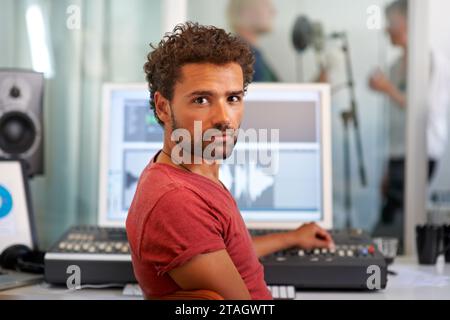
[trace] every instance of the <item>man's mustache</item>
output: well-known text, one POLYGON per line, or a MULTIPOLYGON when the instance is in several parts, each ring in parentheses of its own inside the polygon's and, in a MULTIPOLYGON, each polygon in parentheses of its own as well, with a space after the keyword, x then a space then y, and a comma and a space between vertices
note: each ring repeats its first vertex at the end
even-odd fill
POLYGON ((222 135, 235 136, 236 136, 239 130, 240 126, 237 128, 235 128, 228 124, 221 124, 219 123, 206 130, 205 131, 205 132, 209 130, 215 130, 220 131, 222 135))

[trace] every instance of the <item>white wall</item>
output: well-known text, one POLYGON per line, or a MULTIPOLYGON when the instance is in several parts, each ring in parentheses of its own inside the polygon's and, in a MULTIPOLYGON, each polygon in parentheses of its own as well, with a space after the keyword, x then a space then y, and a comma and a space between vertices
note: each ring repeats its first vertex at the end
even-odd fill
POLYGON ((158 41, 162 37, 161 26, 162 22, 161 11, 161 1, 135 0, 131 1, 115 0, 107 0, 109 18, 105 38, 106 53, 111 64, 106 71, 110 81, 123 82, 145 82, 145 76, 143 70, 143 65, 146 60, 146 56, 150 50, 150 42, 158 41))
MULTIPOLYGON (((450 58, 450 21, 448 17, 450 10, 450 1, 446 0, 430 0, 430 29, 431 45, 446 54, 447 57, 450 58)), ((435 190, 442 191, 450 191, 450 138, 446 153, 441 161, 435 178, 431 186, 431 193, 435 190)), ((446 120, 450 122, 450 118, 446 120)), ((449 91, 450 89, 450 83, 449 85, 449 91)))

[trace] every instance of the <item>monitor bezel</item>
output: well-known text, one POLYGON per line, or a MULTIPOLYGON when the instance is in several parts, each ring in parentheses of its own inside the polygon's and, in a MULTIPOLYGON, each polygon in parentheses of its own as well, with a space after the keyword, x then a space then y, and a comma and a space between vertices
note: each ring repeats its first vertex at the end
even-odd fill
MULTIPOLYGON (((331 99, 330 86, 326 84, 259 83, 249 85, 248 90, 265 92, 273 90, 300 91, 314 91, 320 93, 320 108, 321 142, 322 194, 322 219, 316 223, 326 229, 333 229, 332 182, 332 159, 331 110, 331 99)), ((149 89, 146 83, 129 83, 125 84, 109 83, 104 83, 102 93, 102 112, 100 146, 99 187, 98 224, 105 227, 125 227, 125 221, 113 221, 108 218, 108 213, 107 208, 108 200, 107 196, 109 161, 108 163, 109 147, 108 139, 109 133, 109 120, 111 100, 111 96, 114 91, 121 90, 127 91, 135 90, 140 91, 149 89)), ((308 221, 293 220, 280 222, 271 221, 267 222, 244 221, 249 229, 275 229, 292 230, 297 228, 308 221)))
POLYGON ((110 108, 112 100, 112 93, 119 90, 128 91, 139 91, 148 90, 148 87, 146 83, 104 83, 102 90, 102 112, 101 125, 100 148, 99 183, 99 193, 98 197, 99 201, 98 208, 98 225, 102 227, 125 227, 125 221, 114 221, 108 218, 108 195, 107 191, 108 187, 109 153, 109 134, 110 126, 109 122, 110 116, 110 108))

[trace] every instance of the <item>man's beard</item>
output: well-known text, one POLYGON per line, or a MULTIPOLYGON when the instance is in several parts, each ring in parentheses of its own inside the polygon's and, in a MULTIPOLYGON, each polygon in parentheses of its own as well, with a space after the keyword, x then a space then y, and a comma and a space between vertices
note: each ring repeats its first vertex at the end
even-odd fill
MULTIPOLYGON (((191 158, 197 157, 198 158, 209 161, 220 160, 224 160, 230 157, 238 140, 237 134, 240 128, 235 129, 226 124, 218 123, 208 130, 213 129, 220 131, 222 135, 228 134, 229 136, 227 140, 217 142, 211 141, 203 141, 205 131, 201 132, 201 137, 198 137, 194 131, 194 137, 191 136, 190 143, 190 148, 183 148, 183 140, 175 142, 185 152, 190 151, 191 158), (196 138, 200 138, 200 141, 195 141, 196 138), (201 144, 201 148, 197 147, 201 144)), ((186 129, 179 126, 172 110, 171 115, 171 123, 172 133, 178 129, 186 129)))

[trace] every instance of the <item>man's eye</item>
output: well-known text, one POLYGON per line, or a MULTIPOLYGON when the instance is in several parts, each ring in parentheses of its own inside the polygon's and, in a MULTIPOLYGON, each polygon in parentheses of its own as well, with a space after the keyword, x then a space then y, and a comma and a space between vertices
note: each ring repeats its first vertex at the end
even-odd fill
POLYGON ((229 103, 230 102, 236 103, 241 101, 241 97, 237 96, 230 96, 228 99, 229 103))
POLYGON ((204 104, 205 104, 209 101, 204 97, 199 97, 195 99, 194 98, 194 103, 203 105, 204 104))

